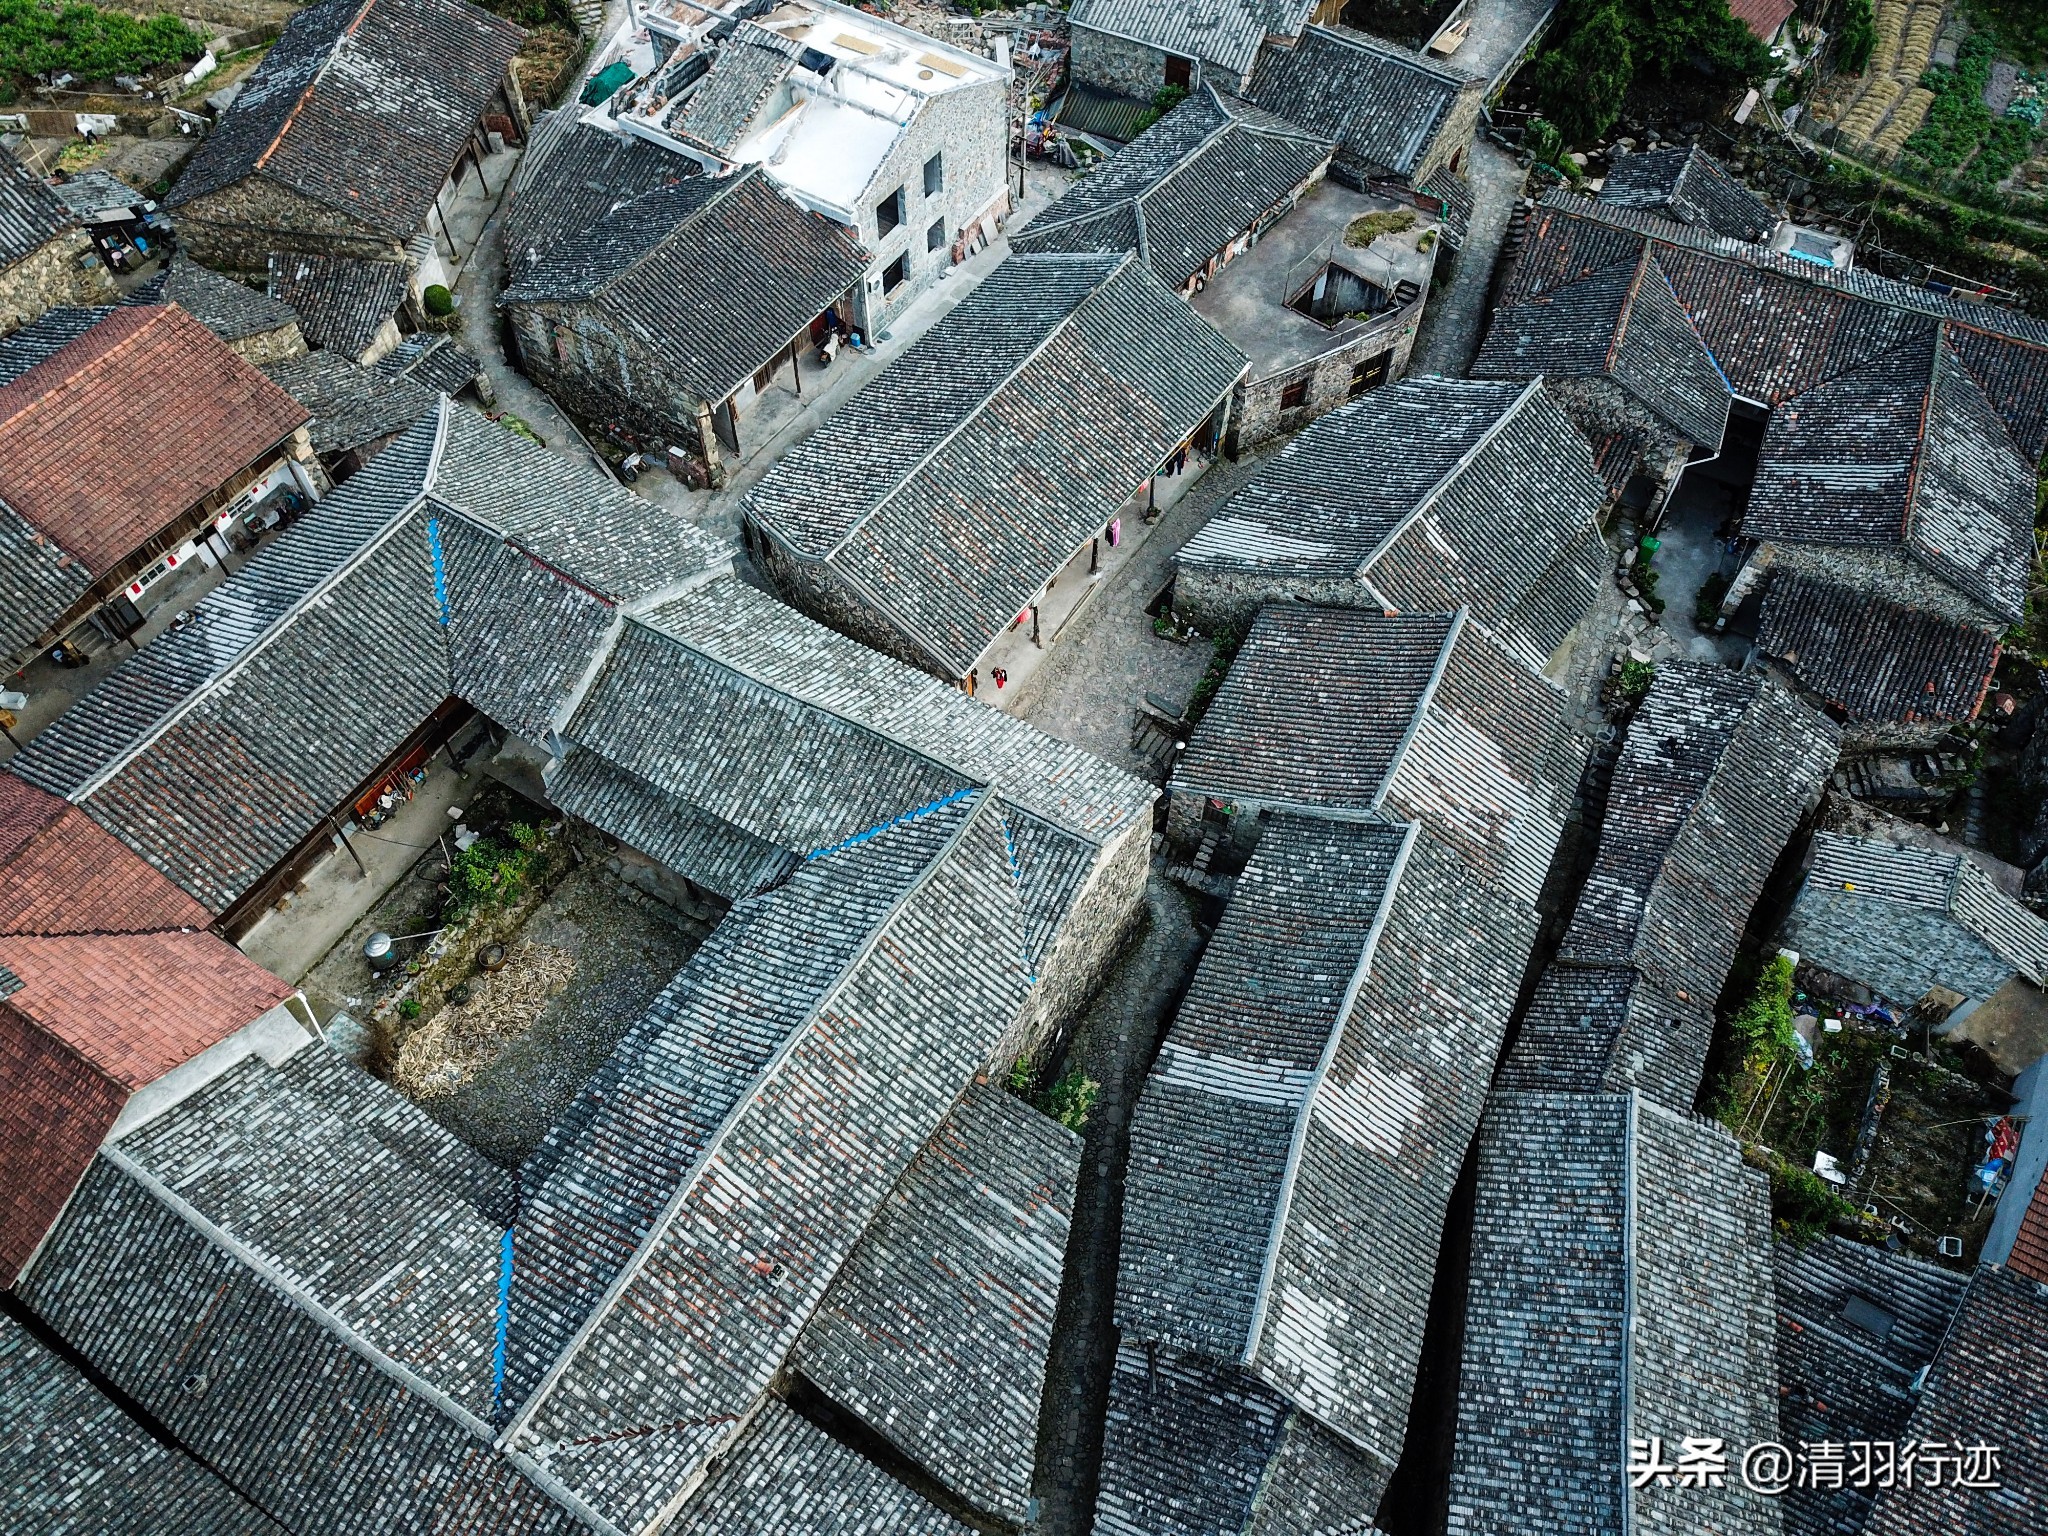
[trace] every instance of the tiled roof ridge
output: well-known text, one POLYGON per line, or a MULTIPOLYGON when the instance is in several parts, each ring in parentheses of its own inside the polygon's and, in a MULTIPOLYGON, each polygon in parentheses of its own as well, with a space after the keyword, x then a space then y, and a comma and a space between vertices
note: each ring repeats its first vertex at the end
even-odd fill
POLYGON ((1432 507, 1473 464, 1540 391, 1545 381, 1541 373, 1527 382, 1514 400, 1479 434, 1454 463, 1389 530, 1359 563, 1357 578, 1387 606, 1383 595, 1371 586, 1370 573, 1373 566, 1408 530, 1416 520, 1432 507))
MULTIPOLYGON (((1235 127, 1243 126, 1231 114, 1213 85, 1205 80, 1199 88, 1222 116, 1198 143, 1184 153, 1160 176, 1122 201, 1131 207, 1138 220, 1140 256, 1144 257, 1146 244, 1143 204, 1146 199, 1178 175, 1235 127)), ((1116 209, 1120 205, 1112 203, 1059 218, 1035 222, 1032 229, 1057 230, 1091 222, 1116 209)))
MULTIPOLYGON (((1299 1097, 1291 1140, 1275 1201, 1245 1341, 1238 1364, 1246 1369, 1252 1367, 1269 1308, 1273 1282, 1316 1099, 1327 1077, 1361 992, 1369 978, 1377 945, 1389 921, 1412 849, 1422 829, 1418 822, 1405 823, 1401 845, 1394 855, 1383 883, 1380 899, 1353 972, 1338 1003, 1316 1067, 1299 1097)), ((1336 1426, 1326 1426, 1365 1453, 1373 1452, 1336 1426)))
POLYGON ((1405 66, 1415 72, 1461 88, 1484 78, 1466 74, 1450 66, 1448 61, 1440 65, 1420 54, 1390 41, 1347 28, 1313 24, 1303 30, 1320 34, 1330 41, 1358 52, 1371 53, 1405 66))
MULTIPOLYGON (((875 724, 788 687, 763 678, 747 668, 679 634, 656 625, 645 616, 629 613, 626 620, 770 696, 794 700, 843 724, 862 735, 880 741, 931 766, 966 781, 973 788, 990 790, 1000 795, 1003 789, 986 776, 940 757, 875 724)), ((1050 820, 1049 824, 1099 845, 1097 838, 1050 820)))
MULTIPOLYGON (((941 869, 994 805, 996 796, 984 789, 943 843, 893 898, 831 980, 810 999, 803 1015, 728 1108, 719 1123, 700 1143, 673 1191, 626 1261, 528 1396, 509 1417, 493 1441, 500 1450, 517 1454, 517 1443, 589 1340, 595 1335, 663 1241, 701 1177, 745 1109, 809 1036, 809 1027, 869 959, 909 904, 941 869)), ((746 898, 750 902, 774 899, 770 895, 746 898)))
POLYGON ((340 30, 324 50, 320 65, 312 73, 270 142, 254 160, 251 170, 260 172, 282 144, 338 55, 345 39, 354 35, 376 4, 378 0, 365 0, 349 24, 340 30))
POLYGON ((375 535, 365 541, 301 595, 234 658, 189 692, 119 751, 115 753, 65 798, 81 805, 221 687, 290 630, 295 619, 376 554, 408 524, 432 491, 446 439, 449 402, 443 395, 436 418, 435 440, 421 486, 375 535))
POLYGON ((1618 322, 1610 336, 1608 348, 1603 360, 1602 372, 1611 374, 1633 318, 1636 303, 1645 274, 1651 264, 1654 247, 1650 242, 1645 242, 1637 258, 1634 271, 1622 301, 1618 322))
POLYGON ((488 1447, 492 1438, 490 1427, 454 1398, 364 1337, 261 1250, 246 1243, 208 1217, 117 1144, 107 1144, 98 1152, 135 1184, 170 1211, 213 1246, 273 1288, 372 1369, 422 1397, 488 1447))
POLYGON ((1620 1331, 1617 1388, 1622 1445, 1615 1447, 1619 1505, 1625 1529, 1632 1525, 1632 1503, 1625 1469, 1630 1463, 1634 1411, 1635 1321, 1638 1303, 1637 1235, 1640 1216, 1638 1138, 1642 1101, 1639 1091, 1633 1085, 1627 1090, 1624 1128, 1621 1145, 1623 1210, 1620 1231, 1622 1245, 1620 1331))
MULTIPOLYGON (((1918 553, 1915 536, 1918 519, 1917 505, 1927 447, 1927 427, 1936 399, 1943 371, 1942 364, 1946 343, 1937 325, 1931 342, 1926 385, 1921 395, 1917 421, 1911 444, 1911 456, 1902 512, 1901 537, 1908 548, 1918 553)), ((1912 338, 1891 351, 1896 352, 1918 342, 1921 338, 1912 338)))
POLYGON ((1929 318, 2032 346, 2048 349, 2048 322, 2022 313, 1998 310, 1986 305, 1969 305, 1862 268, 1836 269, 1785 256, 1766 246, 1685 224, 1644 210, 1601 201, 1555 188, 1542 196, 1537 207, 1588 220, 1649 241, 1691 250, 1840 293, 1847 298, 1929 318))
POLYGON ((1662 261, 1652 256, 1651 263, 1706 358, 1732 399, 1738 397, 1739 393, 1710 346, 1695 317, 1680 295, 1662 261))
POLYGON ((1470 616, 1469 608, 1462 605, 1454 610, 1428 679, 1419 694, 1404 733, 1389 760, 1387 768, 1370 802, 1375 810, 1382 808, 1428 713, 1470 616))
MULTIPOLYGON (((1137 252, 1122 252, 1089 289, 1084 297, 1047 330, 987 391, 918 457, 904 468, 888 486, 866 506, 821 558, 827 562, 842 554, 855 535, 951 444, 1026 368, 1038 359, 1076 320, 1084 309, 1097 301, 1108 286, 1141 260, 1137 252)), ((1064 253, 1027 253, 1016 259, 1027 261, 1061 262, 1075 260, 1064 253)), ((1080 261, 1101 261, 1100 256, 1087 256, 1080 261)))
POLYGON ((135 347, 179 308, 175 304, 125 307, 137 318, 126 322, 126 334, 118 334, 123 321, 123 306, 118 306, 93 329, 27 370, 12 383, 0 390, 0 394, 19 392, 28 396, 17 409, 0 418, 0 431, 38 408, 84 373, 135 347), (67 370, 58 367, 73 344, 99 332, 103 344, 111 334, 119 337, 111 343, 77 358, 67 370), (35 392, 22 389, 29 384, 35 392))

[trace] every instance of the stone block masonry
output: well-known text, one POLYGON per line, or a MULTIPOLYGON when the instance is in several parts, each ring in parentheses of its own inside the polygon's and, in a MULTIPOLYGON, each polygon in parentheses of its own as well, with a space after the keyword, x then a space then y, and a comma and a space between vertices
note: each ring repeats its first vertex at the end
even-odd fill
POLYGON ((117 295, 108 272, 96 259, 86 265, 92 250, 90 238, 81 230, 68 230, 0 273, 0 334, 9 334, 58 306, 112 304, 117 295))

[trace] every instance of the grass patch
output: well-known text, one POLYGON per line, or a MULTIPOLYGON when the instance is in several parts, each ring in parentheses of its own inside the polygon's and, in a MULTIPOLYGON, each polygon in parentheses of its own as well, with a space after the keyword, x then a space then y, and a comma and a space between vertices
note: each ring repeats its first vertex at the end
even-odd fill
POLYGON ((448 918, 459 923, 481 909, 512 907, 524 898, 543 862, 543 833, 531 825, 520 823, 509 827, 510 847, 488 836, 479 836, 465 849, 458 851, 450 865, 448 918))
POLYGON ((1394 210, 1364 214, 1352 220, 1345 231, 1344 240, 1346 245, 1353 248, 1366 248, 1377 238, 1384 235, 1404 232, 1414 227, 1417 221, 1415 213, 1403 210, 1394 210))
POLYGON ((1087 1077, 1078 1069, 1071 1069, 1042 1094, 1038 1108, 1074 1132, 1082 1130, 1099 1095, 1101 1085, 1097 1080, 1087 1077))

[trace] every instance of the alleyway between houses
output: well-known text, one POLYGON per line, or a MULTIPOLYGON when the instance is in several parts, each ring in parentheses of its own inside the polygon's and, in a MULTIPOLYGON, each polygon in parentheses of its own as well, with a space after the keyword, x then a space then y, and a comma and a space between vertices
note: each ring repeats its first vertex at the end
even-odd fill
POLYGON ((1465 377, 1483 337, 1494 270, 1516 201, 1521 195, 1525 171, 1512 155, 1483 138, 1474 140, 1468 166, 1475 204, 1465 241, 1449 282, 1436 292, 1427 306, 1409 371, 1411 375, 1441 374, 1453 377, 1465 377))

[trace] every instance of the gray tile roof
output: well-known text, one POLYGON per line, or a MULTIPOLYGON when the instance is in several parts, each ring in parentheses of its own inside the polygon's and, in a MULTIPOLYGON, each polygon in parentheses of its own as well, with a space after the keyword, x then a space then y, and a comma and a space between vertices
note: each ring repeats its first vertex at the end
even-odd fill
POLYGON ((1937 326, 1925 325, 1909 343, 1779 404, 1771 416, 1741 528, 1746 537, 1792 542, 1901 548, 1953 587, 2004 619, 2018 618, 2032 568, 2035 475, 2012 443, 1985 394, 1942 340, 1937 326))
POLYGON ((694 178, 644 193, 575 231, 526 264, 499 302, 512 308, 539 302, 592 303, 618 327, 653 351, 707 403, 723 401, 860 281, 867 256, 839 227, 787 200, 758 168, 725 178, 694 178))
POLYGON ((1472 371, 1476 378, 1509 378, 1605 376, 1621 386, 1689 442, 1717 451, 1723 441, 1732 395, 1729 383, 1680 303, 1662 265, 1645 252, 1634 266, 1613 265, 1581 280, 1495 312, 1472 371))
MULTIPOLYGON (((1913 1380, 1932 1358, 1962 1299, 1967 1277, 1908 1256, 1831 1235, 1804 1246, 1786 1239, 1773 1243, 1781 1439, 1789 1444, 1903 1441, 1914 1404, 1913 1380)), ((1845 1486, 1839 1490, 1794 1485, 1784 1497, 1785 1536, 1862 1536, 1875 1491, 1845 1486)))
POLYGON ((1764 1176, 1744 1166, 1736 1141, 1717 1126, 1624 1096, 1502 1093, 1492 1099, 1480 1134, 1478 1185, 1447 1528, 1455 1536, 1601 1536, 1617 1529, 1775 1536, 1780 1528, 1778 1504, 1745 1489, 1737 1472, 1741 1449, 1778 1435, 1767 1193, 1764 1176), (1627 1488, 1628 1440, 1660 1437, 1671 1460, 1686 1436, 1718 1437, 1731 1449, 1724 1489, 1627 1488))
POLYGON ((298 316, 302 332, 310 346, 332 350, 359 361, 405 301, 409 280, 408 268, 400 263, 278 251, 269 256, 268 295, 288 307, 298 316))
POLYGON ((972 1085, 908 1169, 836 1279, 791 1356, 791 1367, 976 1508, 1022 1524, 1032 1519, 1032 1481, 1041 1397, 1082 1147, 1080 1137, 1000 1088, 972 1085))
POLYGON ((1836 729, 1772 680, 1703 664, 1676 662, 1661 666, 1650 693, 1631 723, 1613 774, 1598 850, 1556 962, 1542 980, 1502 1081, 1513 1088, 1619 1089, 1637 1084, 1657 1103, 1689 1109, 1699 1084, 1712 1031, 1712 1013, 1765 880, 1833 768, 1838 744, 1836 729))
POLYGON ((1824 267, 1637 210, 1554 191, 1542 199, 1515 261, 1503 280, 1500 303, 1507 308, 1616 266, 1635 267, 1648 246, 1706 347, 1739 396, 1771 406, 1892 351, 1922 333, 1929 318, 1941 323, 1946 344, 1981 389, 2027 460, 2048 451, 2048 321, 1886 279, 1865 269, 1824 267))
POLYGON ((24 1536, 268 1536, 281 1530, 185 1454, 164 1448, 68 1364, 47 1349, 13 1319, 0 1316, 0 1490, 5 1490, 10 1529, 24 1536))
POLYGON ((829 1532, 833 1536, 970 1536, 969 1528, 942 1512, 874 1465, 771 1397, 673 1523, 662 1528, 671 1536, 734 1536, 741 1532, 778 1536, 829 1532))
POLYGON ((1341 157, 1398 177, 1409 177, 1427 156, 1462 92, 1481 88, 1456 68, 1349 29, 1312 26, 1301 32, 1298 44, 1265 48, 1246 93, 1260 107, 1336 142, 1341 157))
POLYGON ((380 378, 409 380, 432 392, 455 395, 480 380, 484 366, 474 355, 445 335, 415 334, 404 339, 390 352, 376 362, 373 370, 380 378))
POLYGON ((1125 1344, 1117 1354, 1109 1392, 1094 1528, 1106 1536, 1376 1536, 1370 1517, 1384 1493, 1384 1473, 1335 1435, 1232 1365, 1125 1344))
POLYGON ((536 118, 503 206, 503 237, 511 278, 516 284, 528 265, 639 196, 697 173, 696 163, 648 140, 581 123, 582 109, 571 104, 536 118))
POLYGON ((1332 144, 1205 84, 1088 177, 1071 184, 1055 202, 1011 238, 1017 251, 1136 251, 1166 285, 1179 290, 1210 261, 1319 172, 1329 160, 1332 144))
POLYGON ((1765 591, 1757 639, 1758 649, 1784 667, 1807 694, 1841 711, 1852 722, 1960 722, 1976 718, 2000 655, 1998 636, 1974 625, 1884 600, 1876 594, 1786 571, 1772 575, 1765 591))
POLYGON ((1820 968, 1862 983, 1898 1005, 1911 1006, 1939 985, 1974 1000, 1987 999, 2017 973, 2037 986, 2048 984, 2048 924, 1999 888, 1972 860, 1957 853, 1882 838, 1820 833, 1815 836, 1811 864, 1780 941, 1820 968))
POLYGON ((1377 811, 1421 821, 1486 877, 1533 906, 1568 814, 1585 753, 1566 721, 1562 692, 1526 669, 1459 615, 1403 614, 1285 605, 1262 610, 1172 774, 1172 791, 1270 805, 1377 811))
POLYGON ((722 562, 695 529, 650 518, 642 501, 467 410, 442 405, 198 605, 193 622, 125 661, 16 759, 15 771, 71 800, 214 911, 224 910, 308 834, 452 694, 455 679, 525 725, 550 717, 571 667, 561 648, 590 627, 569 617, 583 602, 564 594, 535 607, 534 561, 549 568, 549 580, 607 604, 663 591, 722 562), (458 564, 453 591, 445 559, 437 582, 435 546, 444 516, 456 517, 521 554, 493 565, 494 579, 520 585, 490 598, 465 586, 482 568, 458 564), (337 708, 337 683, 377 692, 378 709, 337 708))
POLYGON ((234 342, 298 324, 298 314, 291 306, 256 289, 201 267, 182 251, 174 254, 163 276, 158 302, 173 303, 188 311, 223 340, 234 342))
POLYGON ((710 67, 683 101, 665 117, 664 126, 678 138, 719 156, 728 155, 747 135, 757 113, 792 71, 802 48, 799 42, 743 20, 720 44, 710 67))
POLYGON ((83 221, 101 212, 121 214, 139 213, 147 197, 105 170, 89 169, 66 174, 52 187, 61 202, 83 221))
POLYGON ((401 1533, 443 1529, 434 1512, 468 1508, 484 1528, 563 1533, 582 1528, 489 1448, 495 1313, 511 1182, 404 1101, 316 1044, 272 1068, 253 1056, 102 1152, 19 1288, 25 1302, 222 1478, 294 1530, 332 1530, 367 1517, 401 1533))
POLYGON ((0 501, 0 654, 9 654, 40 639, 54 617, 67 611, 91 586, 91 574, 82 563, 54 545, 35 528, 0 501))
POLYGON ((799 560, 823 563, 944 673, 960 677, 1068 559, 1208 416, 1246 369, 1242 355, 1131 256, 1015 255, 768 472, 749 498, 749 519, 799 560))
POLYGON ((1192 4, 1155 0, 1083 0, 1073 15, 1073 24, 1140 42, 1169 54, 1202 60, 1240 77, 1250 72, 1267 36, 1299 36, 1313 8, 1313 0, 1199 0, 1192 4))
POLYGON ((1467 606, 1480 627, 1533 668, 1542 668, 1595 598, 1604 560, 1595 525, 1608 497, 1583 438, 1539 386, 1429 378, 1407 380, 1366 394, 1318 419, 1275 454, 1176 557, 1182 569, 1271 575, 1276 581, 1357 579, 1386 608, 1442 613, 1467 606), (1502 506, 1516 506, 1515 520, 1503 519, 1502 506))
POLYGON ((669 1492, 729 1446, 870 1221, 1014 1020, 1027 995, 1020 905, 996 803, 984 791, 808 864, 785 887, 737 907, 624 1043, 527 1167, 512 1286, 508 1445, 618 1527, 637 1530, 664 1508, 669 1492))
POLYGON ((183 172, 166 201, 174 210, 256 174, 404 241, 423 226, 435 197, 504 79, 524 36, 518 27, 462 0, 323 0, 296 13, 183 172))
POLYGON ((2009 1268, 1985 1266, 1972 1277, 1959 1312, 1944 1337, 1901 1440, 1998 1448, 1997 1490, 1961 1489, 1945 1476, 1937 1489, 1921 1476, 1912 1488, 1879 1490, 1867 1527, 1868 1536, 1916 1536, 1936 1531, 1972 1536, 2027 1536, 2039 1528, 2042 1508, 2048 1508, 2048 1396, 2042 1389, 2044 1367, 2048 1367, 2048 1287, 2009 1268))
POLYGON ((0 385, 9 384, 33 367, 50 358, 114 313, 114 306, 59 306, 48 311, 19 329, 0 339, 0 385))
POLYGON ((322 349, 266 365, 262 371, 309 411, 313 418, 308 428, 315 451, 322 456, 337 454, 389 437, 438 410, 439 395, 405 377, 388 378, 361 367, 340 354, 322 349))
POLYGON ((1270 823, 1152 1071, 1134 1121, 1118 1304, 1121 1336, 1237 1361, 1344 1440, 1384 1479, 1399 1459, 1447 1197, 1470 1139, 1536 928, 1535 913, 1476 884, 1459 857, 1416 829, 1278 815, 1270 823))
POLYGON ((27 169, 5 148, 0 146, 0 267, 12 266, 30 256, 59 235, 78 226, 78 220, 54 190, 27 169))
POLYGON ((1619 157, 1612 162, 1598 197, 1608 205, 1639 209, 1741 241, 1760 242, 1767 240, 1779 221, 1768 205, 1717 161, 1696 146, 1676 146, 1619 157))

